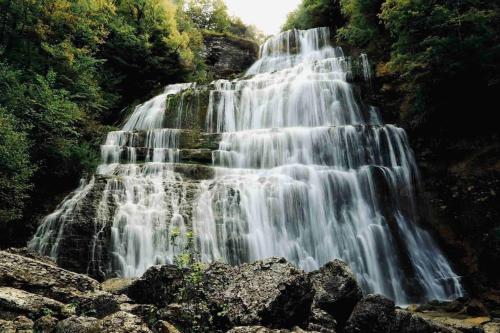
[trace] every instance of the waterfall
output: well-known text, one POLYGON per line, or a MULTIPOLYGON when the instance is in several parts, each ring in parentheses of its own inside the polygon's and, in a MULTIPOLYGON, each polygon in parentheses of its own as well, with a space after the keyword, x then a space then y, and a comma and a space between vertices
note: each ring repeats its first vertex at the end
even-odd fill
MULTIPOLYGON (((194 232, 198 239, 198 249, 203 261, 220 260, 235 264, 273 256, 283 256, 305 270, 315 270, 333 258, 342 258, 352 267, 364 291, 385 294, 401 304, 415 300, 415 293, 427 299, 444 299, 461 295, 462 291, 458 278, 427 232, 415 224, 417 217, 416 194, 419 176, 415 161, 404 130, 391 125, 382 125, 376 109, 363 107, 347 79, 351 74, 350 63, 339 48, 331 47, 328 29, 321 28, 305 31, 292 30, 267 40, 260 50, 261 57, 248 71, 244 79, 233 81, 218 80, 211 94, 207 119, 207 131, 222 133, 219 149, 213 153, 213 162, 216 167, 215 179, 203 182, 193 224, 194 232)), ((362 58, 365 79, 372 79, 368 60, 365 54, 362 58)))
MULTIPOLYGON (((90 241, 89 269, 101 271, 103 276, 139 277, 151 265, 169 263, 189 244, 206 263, 216 260, 237 264, 273 256, 282 256, 307 271, 315 270, 334 258, 341 258, 350 265, 364 291, 384 294, 400 304, 426 299, 447 299, 462 295, 463 291, 458 278, 428 232, 418 225, 419 172, 405 132, 396 126, 383 124, 377 108, 363 105, 350 81, 354 74, 349 59, 340 48, 331 46, 329 29, 320 28, 304 31, 292 30, 268 39, 260 48, 260 57, 241 79, 212 82, 201 118, 205 119, 205 136, 217 137, 219 147, 212 151, 213 178, 195 182, 197 190, 193 198, 187 194, 186 181, 174 168, 181 161, 180 144, 182 132, 188 130, 181 120, 185 117, 183 93, 201 88, 193 84, 169 85, 163 93, 137 107, 121 130, 110 132, 101 148, 102 162, 95 175, 64 200, 57 210, 43 220, 29 246, 43 254, 59 258, 61 239, 75 237, 66 232, 67 226, 78 220, 86 198, 93 196, 97 202, 92 220, 94 235, 90 241), (176 113, 171 119, 165 116, 173 98, 180 95, 176 113), (110 257, 104 266, 98 259, 104 252, 110 257), (182 210, 190 205, 188 215, 182 210), (192 242, 187 235, 195 236, 192 242)), ((369 81, 372 75, 367 56, 362 54, 363 77, 369 81)))
MULTIPOLYGON (((98 254, 97 242, 107 223, 111 224, 110 238, 112 261, 109 268, 95 267, 100 270, 104 269, 125 277, 135 277, 140 275, 153 265, 171 262, 176 254, 186 241, 182 236, 187 233, 187 227, 179 208, 187 195, 185 189, 176 185, 183 183, 179 174, 174 172, 173 164, 179 160, 178 138, 181 130, 165 128, 165 110, 169 97, 194 86, 193 84, 175 84, 167 87, 164 92, 136 108, 122 130, 109 132, 105 142, 101 147, 102 164, 97 169, 97 176, 107 178, 97 210, 95 219, 96 231, 93 239, 91 264, 98 254), (144 163, 137 163, 137 146, 146 150, 144 163), (176 244, 172 244, 171 236, 179 234, 176 244)), ((57 259, 60 240, 64 234, 64 226, 71 221, 80 202, 90 191, 95 180, 93 178, 90 184, 84 184, 65 200, 58 210, 45 218, 28 247, 57 259)))

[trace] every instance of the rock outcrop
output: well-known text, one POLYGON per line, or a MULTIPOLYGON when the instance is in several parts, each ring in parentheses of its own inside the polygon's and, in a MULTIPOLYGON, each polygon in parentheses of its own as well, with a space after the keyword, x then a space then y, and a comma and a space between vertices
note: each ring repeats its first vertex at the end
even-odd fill
POLYGON ((392 301, 380 295, 368 295, 362 298, 360 289, 346 263, 336 260, 311 273, 305 273, 281 258, 272 258, 234 267, 219 263, 207 265, 195 264, 186 269, 168 265, 151 267, 139 280, 113 279, 102 284, 84 275, 64 270, 45 258, 21 251, 0 252, 0 333, 26 333, 39 332, 62 333, 192 333, 196 332, 265 333, 424 333, 495 332, 499 325, 485 316, 459 322, 455 319, 437 319, 437 315, 426 315, 427 311, 438 309, 434 304, 465 313, 482 308, 477 301, 433 304, 416 308, 416 312, 397 309, 392 301))
MULTIPOLYGON (((230 327, 244 325, 262 325, 270 327, 289 328, 295 325, 302 324, 307 320, 314 293, 308 276, 281 258, 272 258, 266 260, 234 267, 219 263, 212 264, 199 273, 200 280, 199 285, 190 287, 194 287, 198 297, 206 303, 212 317, 218 317, 227 323, 230 327)), ((188 301, 181 291, 185 291, 188 280, 193 272, 182 270, 172 265, 151 267, 142 278, 134 282, 128 289, 128 295, 137 302, 152 303, 158 306, 164 306, 170 303, 184 303, 188 301)), ((185 311, 181 305, 180 312, 185 311)))
POLYGON ((342 326, 347 320, 354 307, 362 297, 362 292, 358 285, 353 273, 345 263, 339 260, 335 260, 328 263, 320 269, 309 274, 311 280, 315 291, 314 302, 314 307, 322 310, 330 315, 342 326))
POLYGON ((208 66, 215 79, 226 78, 239 74, 245 71, 257 60, 259 48, 255 42, 234 36, 206 32, 204 35, 204 41, 205 49, 203 54, 205 62, 208 66))
POLYGON ((61 302, 70 302, 74 299, 86 293, 95 291, 101 288, 99 283, 95 280, 87 276, 68 271, 42 261, 7 252, 0 251, 0 286, 16 288, 57 300, 61 302))
POLYGON ((423 319, 405 311, 395 310, 394 302, 380 295, 371 294, 364 297, 355 307, 346 324, 345 333, 458 333, 457 331, 423 319))

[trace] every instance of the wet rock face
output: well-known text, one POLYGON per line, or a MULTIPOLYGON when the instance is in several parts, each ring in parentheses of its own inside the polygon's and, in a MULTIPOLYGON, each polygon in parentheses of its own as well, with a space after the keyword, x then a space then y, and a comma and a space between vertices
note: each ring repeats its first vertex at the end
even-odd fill
MULTIPOLYGON (((500 212, 498 204, 498 196, 500 192, 500 146, 497 138, 489 138, 468 137, 457 139, 434 136, 430 133, 414 133, 412 139, 416 155, 422 174, 423 185, 425 192, 425 200, 430 208, 429 227, 434 229, 441 241, 441 245, 447 250, 449 258, 454 262, 464 282, 472 296, 482 298, 483 302, 489 297, 483 293, 489 289, 496 289, 498 295, 500 288, 496 264, 500 261, 500 212)), ((487 307, 491 309, 500 306, 498 302, 487 307)))
POLYGON ((341 325, 346 322, 353 308, 362 297, 362 292, 356 281, 354 274, 346 264, 338 259, 328 263, 320 269, 309 274, 311 280, 315 291, 314 300, 314 306, 328 313, 341 325))
POLYGON ((243 73, 247 69, 257 60, 258 54, 258 45, 251 41, 235 37, 231 37, 222 35, 216 35, 208 34, 204 36, 205 53, 204 54, 205 61, 213 74, 215 79, 226 78, 243 73))

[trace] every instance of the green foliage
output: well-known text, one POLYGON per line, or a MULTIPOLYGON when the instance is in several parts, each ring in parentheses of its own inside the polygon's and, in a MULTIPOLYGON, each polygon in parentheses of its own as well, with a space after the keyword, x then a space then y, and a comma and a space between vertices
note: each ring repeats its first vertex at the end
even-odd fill
POLYGON ((193 23, 197 29, 211 32, 228 34, 244 38, 250 39, 257 42, 261 42, 266 38, 265 34, 256 27, 251 25, 249 26, 244 24, 240 18, 236 17, 231 17, 228 12, 227 6, 223 0, 181 0, 179 5, 184 8, 183 12, 186 18, 185 21, 189 21, 193 23))
POLYGON ((14 117, 9 114, 2 108, 0 108, 0 220, 6 222, 13 221, 21 217, 25 199, 26 199, 31 188, 30 179, 34 169, 29 160, 29 148, 28 141, 25 134, 17 131, 14 117))
POLYGON ((0 163, 0 222, 27 219, 26 224, 52 209, 62 196, 74 187, 83 173, 93 170, 100 159, 98 148, 108 127, 102 125, 116 123, 121 117, 123 108, 146 98, 155 91, 170 83, 208 79, 201 53, 203 42, 202 29, 214 29, 233 34, 248 34, 254 31, 239 20, 228 16, 227 9, 222 1, 190 1, 190 7, 179 0, 0 0, 0 98, 1 120, 0 130, 2 159, 0 163))
POLYGON ((338 32, 339 39, 344 40, 353 45, 365 48, 371 44, 376 44, 381 42, 381 35, 383 28, 380 24, 378 16, 383 2, 383 0, 341 0, 341 9, 343 14, 347 19, 346 24, 338 32))
POLYGON ((331 28, 333 33, 346 22, 345 21, 342 15, 339 0, 303 0, 297 9, 288 15, 287 20, 282 28, 283 30, 298 29, 310 29, 310 28, 326 26, 331 28))
POLYGON ((425 116, 427 123, 432 123, 439 128, 447 126, 451 119, 454 128, 448 128, 452 131, 468 130, 468 134, 473 134, 481 126, 483 130, 487 130, 494 115, 490 112, 488 104, 493 102, 496 94, 493 92, 499 88, 500 66, 500 8, 498 2, 479 0, 443 1, 401 0, 388 0, 383 4, 380 16, 391 36, 392 50, 389 68, 403 77, 409 94, 414 102, 413 113, 425 116), (474 109, 474 117, 468 113, 474 109))
POLYGON ((337 1, 303 0, 298 9, 290 14, 284 29, 296 28, 303 29, 325 26, 335 28, 338 42, 345 42, 356 49, 363 49, 374 60, 395 77, 405 100, 401 105, 402 118, 410 120, 415 127, 427 126, 429 130, 436 129, 459 133, 467 129, 468 134, 474 134, 481 127, 492 130, 494 113, 489 110, 499 89, 500 65, 500 5, 498 1, 476 0, 343 0, 337 1), (475 113, 473 118, 469 115, 472 109, 475 113))

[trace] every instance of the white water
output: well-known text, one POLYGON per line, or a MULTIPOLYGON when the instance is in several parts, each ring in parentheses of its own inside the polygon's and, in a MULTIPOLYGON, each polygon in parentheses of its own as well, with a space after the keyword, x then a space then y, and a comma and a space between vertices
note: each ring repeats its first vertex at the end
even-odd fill
MULTIPOLYGON (((445 299, 463 294, 456 275, 427 232, 416 226, 415 188, 419 175, 404 130, 390 125, 382 126, 375 108, 366 109, 356 100, 353 88, 346 80, 351 74, 349 63, 340 49, 329 46, 329 31, 323 28, 306 31, 290 31, 270 39, 261 47, 261 58, 248 70, 246 79, 235 81, 217 81, 211 96, 207 119, 207 131, 223 133, 219 148, 213 155, 214 164, 218 166, 215 179, 204 182, 194 221, 194 232, 199 237, 198 248, 204 261, 221 260, 234 264, 274 256, 283 256, 307 270, 316 269, 334 258, 340 258, 349 263, 365 291, 383 293, 402 305, 411 301, 409 284, 405 280, 414 270, 418 292, 426 299, 445 299), (402 266, 405 257, 411 267, 405 271, 402 266)), ((365 79, 371 80, 371 72, 365 55, 362 59, 365 79)))
MULTIPOLYGON (((97 175, 106 178, 106 183, 98 206, 95 220, 96 230, 92 246, 92 255, 89 265, 100 255, 97 242, 106 224, 111 224, 111 260, 110 267, 93 267, 104 271, 104 275, 112 272, 125 277, 135 277, 140 275, 153 265, 172 262, 174 257, 185 245, 186 224, 180 210, 186 199, 186 189, 182 186, 183 181, 179 174, 173 171, 173 163, 178 162, 179 157, 178 138, 181 130, 164 128, 166 103, 169 97, 194 86, 191 84, 178 84, 168 86, 163 93, 137 107, 121 131, 109 132, 106 141, 101 147, 102 163, 98 168, 97 175), (143 146, 147 151, 144 164, 137 164, 137 146, 143 146), (173 245, 170 238, 173 233, 180 235, 173 245)), ((64 225, 70 221, 80 201, 88 194, 95 180, 89 184, 80 186, 61 206, 57 211, 45 218, 29 246, 44 254, 57 258, 59 245, 64 233, 64 225)))
MULTIPOLYGON (((165 110, 170 96, 195 85, 185 84, 168 86, 164 93, 137 107, 121 131, 110 132, 102 149, 102 164, 98 167, 96 179, 82 186, 63 202, 56 212, 46 217, 29 246, 56 259, 66 224, 71 222, 81 202, 98 180, 104 178, 105 183, 95 216, 95 233, 89 266, 103 253, 99 241, 107 226, 111 226, 109 267, 99 267, 107 277, 112 273, 127 277, 140 276, 149 266, 171 262, 188 240, 181 238, 192 228, 196 237, 196 247, 203 261, 221 260, 233 264, 274 256, 282 256, 306 270, 312 270, 335 258, 341 258, 351 266, 365 292, 383 293, 402 305, 416 300, 415 293, 422 299, 445 299, 461 295, 463 291, 458 278, 428 233, 416 225, 418 215, 416 199, 419 177, 414 158, 403 130, 391 125, 384 125, 376 108, 363 106, 357 99, 354 89, 348 80, 352 75, 350 62, 339 48, 331 47, 328 29, 322 28, 305 31, 290 31, 269 39, 261 48, 261 57, 248 71, 244 79, 232 81, 220 80, 213 83, 206 119, 207 132, 223 134, 218 150, 213 152, 213 162, 216 169, 215 178, 201 183, 199 196, 193 208, 193 221, 187 221, 181 211, 187 200, 182 178, 173 171, 173 164, 179 161, 179 140, 182 99, 174 129, 165 128, 165 110), (145 163, 137 163, 139 153, 137 146, 146 148, 145 163), (171 235, 181 235, 174 245, 171 241, 171 235)), ((372 75, 368 59, 364 54, 361 58, 364 78, 370 82, 372 75)))

